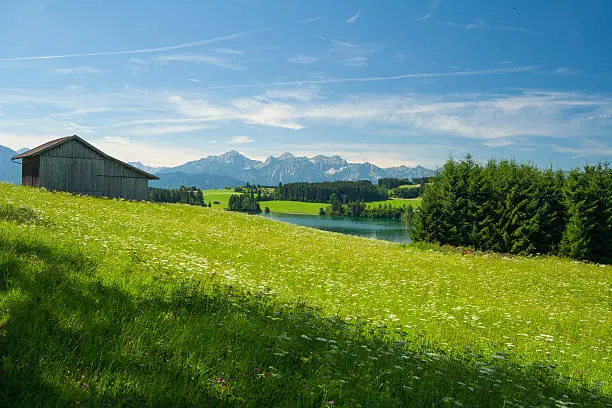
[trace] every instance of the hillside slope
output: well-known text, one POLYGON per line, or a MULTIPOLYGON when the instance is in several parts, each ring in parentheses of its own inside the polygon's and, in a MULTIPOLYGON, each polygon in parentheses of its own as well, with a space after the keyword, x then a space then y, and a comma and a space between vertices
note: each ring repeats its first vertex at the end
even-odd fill
POLYGON ((205 208, 80 197, 0 184, 0 406, 53 406, 79 403, 87 405, 322 406, 550 406, 573 403, 577 406, 610 405, 611 307, 612 268, 566 261, 551 257, 463 256, 459 253, 406 247, 284 224, 257 217, 205 208))

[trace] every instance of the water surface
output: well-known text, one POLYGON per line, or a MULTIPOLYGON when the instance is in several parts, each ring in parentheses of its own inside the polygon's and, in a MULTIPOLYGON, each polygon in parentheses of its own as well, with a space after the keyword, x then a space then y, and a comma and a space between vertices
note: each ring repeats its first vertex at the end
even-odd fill
POLYGON ((409 234, 406 227, 401 221, 389 219, 357 217, 348 217, 326 216, 294 214, 278 213, 261 213, 264 217, 293 224, 300 225, 330 231, 363 237, 389 241, 397 243, 402 243, 406 244, 410 242, 409 234))

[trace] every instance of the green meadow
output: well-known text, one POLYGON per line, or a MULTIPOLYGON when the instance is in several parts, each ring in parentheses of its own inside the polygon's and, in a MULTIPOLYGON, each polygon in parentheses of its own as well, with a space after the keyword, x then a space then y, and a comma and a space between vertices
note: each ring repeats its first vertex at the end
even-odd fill
POLYGON ((220 209, 81 197, 0 183, 0 406, 117 406, 438 407, 612 407, 612 267, 549 257, 525 257, 469 253, 432 246, 404 246, 296 226, 220 209))
POLYGON ((367 206, 390 205, 395 208, 404 206, 411 205, 416 208, 420 205, 422 200, 419 196, 419 198, 409 199, 392 199, 384 201, 369 202, 367 206))
POLYGON ((217 190, 204 190, 204 199, 207 205, 211 201, 212 208, 216 208, 223 209, 227 208, 229 200, 232 194, 238 194, 231 190, 225 189, 221 189, 217 190), (219 204, 214 204, 215 201, 219 202, 219 204))
POLYGON ((262 210, 268 207, 271 212, 282 213, 302 214, 317 215, 319 214, 319 208, 325 208, 330 205, 326 203, 316 203, 293 201, 273 200, 275 201, 271 201, 259 202, 262 210))
MULTIPOLYGON (((327 203, 314 203, 294 201, 286 201, 277 200, 273 201, 259 202, 262 210, 267 207, 273 212, 282 213, 303 214, 318 215, 320 207, 325 209, 330 205, 327 203)), ((382 201, 368 203, 368 206, 389 205, 393 207, 401 207, 410 204, 414 207, 419 206, 421 199, 417 198, 415 199, 397 199, 382 201)), ((205 192, 205 197, 208 197, 208 191, 205 192)))

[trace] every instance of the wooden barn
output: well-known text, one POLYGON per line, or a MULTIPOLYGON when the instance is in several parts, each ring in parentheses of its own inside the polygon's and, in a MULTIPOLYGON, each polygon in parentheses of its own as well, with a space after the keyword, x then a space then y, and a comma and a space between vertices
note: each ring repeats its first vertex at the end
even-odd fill
POLYGON ((12 158, 13 160, 22 159, 22 185, 26 186, 43 187, 50 190, 64 191, 78 194, 119 198, 142 201, 148 199, 148 181, 159 178, 112 157, 104 153, 76 135, 51 141, 12 158))

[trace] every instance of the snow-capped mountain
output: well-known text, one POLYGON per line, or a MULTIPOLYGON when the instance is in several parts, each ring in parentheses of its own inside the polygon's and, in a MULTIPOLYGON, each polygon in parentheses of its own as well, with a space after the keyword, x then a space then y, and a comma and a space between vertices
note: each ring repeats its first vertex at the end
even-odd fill
POLYGON ((253 160, 233 150, 218 156, 210 156, 172 168, 157 169, 143 166, 139 163, 132 163, 136 166, 164 178, 164 174, 180 172, 193 175, 198 174, 205 175, 209 180, 211 176, 222 176, 254 184, 269 185, 277 185, 278 183, 334 181, 339 180, 369 180, 375 183, 379 178, 388 177, 409 178, 431 176, 436 172, 420 166, 414 168, 403 166, 388 168, 382 168, 370 163, 350 163, 339 155, 329 156, 320 155, 310 158, 303 156, 296 156, 288 152, 284 153, 278 157, 270 156, 264 161, 253 160))

